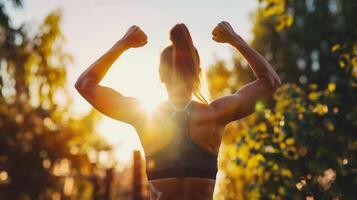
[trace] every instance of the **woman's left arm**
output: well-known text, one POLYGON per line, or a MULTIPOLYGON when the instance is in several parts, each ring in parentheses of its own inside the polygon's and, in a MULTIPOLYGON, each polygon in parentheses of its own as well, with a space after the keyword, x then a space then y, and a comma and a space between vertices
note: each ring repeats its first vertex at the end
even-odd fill
POLYGON ((215 109, 217 118, 220 123, 224 125, 232 121, 234 121, 249 115, 254 112, 255 104, 259 101, 263 101, 269 99, 277 88, 281 84, 279 76, 265 58, 252 48, 236 33, 228 22, 220 22, 212 33, 215 41, 222 43, 228 43, 238 50, 248 62, 250 67, 256 76, 256 80, 245 85, 234 94, 222 97, 217 99, 210 104, 215 109))
POLYGON ((126 97, 118 92, 108 87, 99 85, 99 84, 109 69, 122 53, 130 48, 135 48, 143 46, 147 43, 147 37, 144 32, 140 30, 140 28, 136 26, 131 26, 128 30, 122 39, 121 39, 110 49, 85 70, 80 76, 75 84, 75 87, 80 94, 95 108, 102 113, 114 119, 125 122, 130 124, 134 124, 136 118, 140 111, 139 101, 137 99, 130 97, 126 97))

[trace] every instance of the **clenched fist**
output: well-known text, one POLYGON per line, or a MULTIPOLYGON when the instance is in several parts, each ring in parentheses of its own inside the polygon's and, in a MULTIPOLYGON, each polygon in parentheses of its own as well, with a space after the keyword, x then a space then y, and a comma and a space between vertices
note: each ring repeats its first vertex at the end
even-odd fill
POLYGON ((146 35, 138 26, 134 25, 132 26, 131 26, 121 40, 124 42, 128 49, 129 48, 136 48, 144 46, 146 43, 147 45, 147 37, 146 35))
POLYGON ((222 43, 231 43, 236 39, 241 39, 241 37, 236 33, 235 32, 232 27, 228 22, 224 21, 223 21, 219 23, 218 24, 213 30, 212 33, 212 39, 217 42, 222 43))

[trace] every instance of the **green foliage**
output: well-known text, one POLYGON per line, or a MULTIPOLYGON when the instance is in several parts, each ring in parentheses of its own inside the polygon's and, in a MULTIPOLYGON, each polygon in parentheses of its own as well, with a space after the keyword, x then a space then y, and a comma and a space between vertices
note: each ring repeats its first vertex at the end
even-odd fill
POLYGON ((69 64, 70 56, 63 52, 62 47, 63 40, 60 29, 60 14, 56 12, 51 14, 46 18, 41 26, 37 28, 31 27, 36 34, 30 36, 23 28, 17 29, 12 27, 10 20, 4 11, 2 3, 0 3, 0 86, 0 199, 49 199, 62 196, 62 199, 77 197, 78 198, 88 198, 91 186, 89 178, 102 168, 97 162, 96 155, 105 153, 110 149, 95 131, 95 124, 98 119, 98 114, 92 111, 87 115, 77 119, 70 116, 69 108, 70 104, 70 97, 65 87, 66 81, 66 73, 65 66, 69 64))
MULTIPOLYGON (((215 198, 220 199, 304 199, 310 196, 316 199, 357 199, 353 186, 357 184, 356 171, 356 132, 357 113, 356 108, 357 97, 356 93, 357 21, 355 12, 357 5, 355 1, 346 0, 326 1, 268 1, 262 1, 256 13, 253 46, 267 58, 278 72, 284 83, 275 94, 272 101, 256 104, 256 113, 227 127, 223 142, 220 165, 224 179, 219 184, 220 192, 215 198), (291 15, 293 20, 280 28, 278 17, 285 14, 291 15)), ((236 91, 248 79, 246 66, 239 59, 235 59, 235 65, 232 70, 221 61, 212 66, 207 76, 209 80, 211 94, 213 98, 236 91), (245 78, 244 82, 237 77, 245 78)))

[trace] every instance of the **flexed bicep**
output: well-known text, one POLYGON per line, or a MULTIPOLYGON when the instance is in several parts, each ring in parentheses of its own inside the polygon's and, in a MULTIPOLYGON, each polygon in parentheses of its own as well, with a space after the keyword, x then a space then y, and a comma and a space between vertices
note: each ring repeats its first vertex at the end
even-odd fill
POLYGON ((219 123, 224 125, 228 123, 245 117, 251 114, 255 111, 255 105, 260 101, 264 101, 270 98, 273 93, 275 88, 266 83, 268 80, 262 78, 254 81, 244 86, 238 91, 234 94, 222 97, 217 99, 210 104, 216 111, 217 119, 219 123))
POLYGON ((257 79, 252 82, 247 84, 234 94, 220 98, 211 103, 212 107, 216 110, 217 116, 217 120, 224 125, 232 121, 234 121, 249 115, 254 112, 255 106, 258 101, 263 101, 271 98, 274 92, 281 84, 280 78, 273 68, 265 58, 252 48, 236 33, 228 22, 223 21, 216 26, 212 32, 213 38, 217 42, 230 44, 238 50, 248 62, 257 79))
POLYGON ((96 109, 103 114, 111 118, 130 124, 135 125, 140 118, 144 115, 144 111, 141 107, 140 101, 136 98, 123 96, 123 95, 111 88, 92 83, 87 83, 83 89, 78 89, 79 93, 96 109))

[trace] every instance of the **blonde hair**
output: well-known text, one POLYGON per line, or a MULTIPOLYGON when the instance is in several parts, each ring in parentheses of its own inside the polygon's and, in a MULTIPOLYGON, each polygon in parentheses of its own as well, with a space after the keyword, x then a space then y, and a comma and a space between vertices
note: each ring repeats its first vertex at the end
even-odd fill
POLYGON ((177 24, 171 29, 170 34, 170 39, 173 44, 165 48, 161 54, 161 63, 171 68, 176 76, 180 78, 184 82, 188 83, 192 90, 194 96, 198 98, 201 102, 206 104, 208 103, 206 99, 203 95, 201 91, 201 75, 200 60, 198 52, 196 48, 194 47, 192 39, 188 29, 183 23, 177 24))

